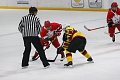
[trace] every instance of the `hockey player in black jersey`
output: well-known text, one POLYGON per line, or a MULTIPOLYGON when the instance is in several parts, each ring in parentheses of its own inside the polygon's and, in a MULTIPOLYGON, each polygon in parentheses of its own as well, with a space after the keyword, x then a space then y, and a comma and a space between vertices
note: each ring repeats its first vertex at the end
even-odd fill
POLYGON ((64 43, 63 44, 58 50, 58 52, 57 50, 58 54, 62 51, 64 51, 65 49, 66 57, 68 63, 64 64, 64 68, 65 67, 73 66, 73 62, 72 55, 71 53, 75 53, 77 49, 83 56, 85 56, 87 59, 87 61, 93 61, 92 57, 91 57, 87 51, 85 49, 86 43, 86 39, 84 35, 83 36, 82 32, 80 32, 74 29, 72 26, 69 25, 65 27, 63 38, 64 43))

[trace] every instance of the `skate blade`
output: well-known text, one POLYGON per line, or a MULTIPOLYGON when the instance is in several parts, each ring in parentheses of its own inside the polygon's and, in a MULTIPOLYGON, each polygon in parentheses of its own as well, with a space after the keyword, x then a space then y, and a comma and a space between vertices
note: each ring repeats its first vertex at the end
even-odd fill
POLYGON ((49 66, 44 67, 44 69, 50 68, 50 64, 49 66))
POLYGON ((29 62, 32 62, 37 60, 38 59, 34 60, 29 60, 29 62))
POLYGON ((28 66, 24 66, 24 67, 21 68, 24 69, 28 68, 28 66))
POLYGON ((34 60, 29 60, 29 62, 32 62, 34 60))
POLYGON ((88 63, 94 63, 94 61, 88 61, 88 63))
POLYGON ((73 65, 68 65, 70 66, 64 66, 64 68, 73 68, 73 65))

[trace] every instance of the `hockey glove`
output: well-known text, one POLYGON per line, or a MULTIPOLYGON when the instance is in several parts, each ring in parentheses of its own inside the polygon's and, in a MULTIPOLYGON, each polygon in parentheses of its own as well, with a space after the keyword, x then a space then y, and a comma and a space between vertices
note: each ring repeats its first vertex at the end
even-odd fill
POLYGON ((59 36, 61 35, 61 32, 56 32, 56 35, 59 36))
POLYGON ((61 35, 62 29, 62 25, 60 25, 55 31, 56 35, 59 36, 61 35))
POLYGON ((57 54, 62 54, 60 53, 65 50, 64 49, 63 47, 59 47, 58 49, 57 47, 57 54))
POLYGON ((47 49, 50 47, 49 43, 50 42, 46 41, 45 40, 44 45, 46 48, 47 49))
POLYGON ((40 42, 43 47, 46 47, 47 50, 50 46, 49 45, 49 41, 42 39, 40 42))
POLYGON ((111 21, 109 24, 108 22, 108 27, 112 27, 113 25, 113 23, 111 21))
POLYGON ((62 40, 65 41, 67 40, 67 36, 64 32, 62 40))

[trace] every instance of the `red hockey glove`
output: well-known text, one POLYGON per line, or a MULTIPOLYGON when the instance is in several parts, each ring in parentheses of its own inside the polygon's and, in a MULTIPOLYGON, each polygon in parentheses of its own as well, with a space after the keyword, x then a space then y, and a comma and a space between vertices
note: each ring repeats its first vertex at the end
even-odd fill
POLYGON ((45 40, 44 45, 46 48, 47 49, 50 47, 49 43, 50 42, 46 41, 45 40))
POLYGON ((55 32, 57 36, 60 36, 61 34, 62 28, 57 28, 59 29, 55 32))
POLYGON ((42 46, 47 48, 48 50, 49 46, 49 42, 43 39, 40 41, 42 46))
POLYGON ((59 36, 61 35, 61 32, 56 32, 56 35, 59 36))
POLYGON ((62 27, 59 27, 56 32, 61 32, 62 31, 62 27))

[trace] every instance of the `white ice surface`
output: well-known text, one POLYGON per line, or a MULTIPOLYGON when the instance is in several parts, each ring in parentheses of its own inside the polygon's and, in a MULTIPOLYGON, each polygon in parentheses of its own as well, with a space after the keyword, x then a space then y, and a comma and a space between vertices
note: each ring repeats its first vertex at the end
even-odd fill
MULTIPOLYGON (((106 34, 103 32, 107 32, 107 28, 97 30, 93 31, 88 31, 83 28, 84 24, 85 25, 90 28, 94 28, 102 26, 106 26, 106 12, 90 12, 70 11, 55 11, 49 10, 51 11, 43 10, 39 11, 37 16, 40 18, 42 26, 45 20, 49 20, 52 22, 58 22, 62 24, 68 23, 75 27, 75 29, 76 29, 83 32, 87 39, 87 42, 86 49, 93 58, 95 63, 87 63, 86 58, 83 56, 77 51, 76 54, 73 54, 73 59, 74 67, 72 68, 63 68, 63 66, 66 62, 66 59, 62 62, 58 61, 60 60, 60 54, 58 57, 56 61, 50 63, 50 68, 46 69, 44 69, 42 64, 40 60, 35 61, 29 63, 29 67, 26 69, 21 69, 21 64, 22 56, 24 49, 22 37, 21 35, 18 31, 18 25, 21 19, 21 17, 28 14, 28 10, 7 10, 1 9, 0 12, 0 80, 120 80, 120 62, 119 64, 120 58, 120 34, 116 34, 116 42, 112 42, 110 37, 106 34)), ((46 55, 48 59, 53 59, 56 55, 56 49, 51 45, 50 49, 46 51, 46 55)), ((35 50, 33 46, 32 45, 31 55, 29 56, 33 56, 35 50)), ((59 39, 62 44, 62 36, 60 36, 59 39)))

